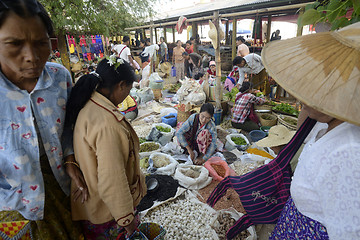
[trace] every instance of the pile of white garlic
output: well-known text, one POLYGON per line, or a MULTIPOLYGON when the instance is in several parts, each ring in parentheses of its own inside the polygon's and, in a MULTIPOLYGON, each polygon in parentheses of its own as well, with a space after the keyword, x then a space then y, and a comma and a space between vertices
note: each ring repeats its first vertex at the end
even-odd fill
POLYGON ((252 171, 263 165, 255 162, 251 163, 252 162, 246 162, 236 161, 229 166, 235 171, 238 176, 240 176, 247 173, 252 171))
POLYGON ((143 222, 154 222, 163 226, 166 231, 165 239, 172 240, 213 240, 216 235, 215 231, 211 228, 210 223, 214 216, 214 212, 212 212, 200 203, 197 203, 185 198, 186 199, 179 199, 163 204, 147 213, 141 220, 143 222))

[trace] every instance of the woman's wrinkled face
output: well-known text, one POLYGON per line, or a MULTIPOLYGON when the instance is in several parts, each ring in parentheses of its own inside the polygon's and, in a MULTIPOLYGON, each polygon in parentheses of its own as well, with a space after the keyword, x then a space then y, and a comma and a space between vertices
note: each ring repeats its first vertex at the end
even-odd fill
POLYGON ((323 123, 328 123, 334 119, 334 118, 330 116, 316 110, 304 104, 303 105, 303 110, 307 112, 309 117, 323 123))
POLYGON ((212 117, 208 112, 204 111, 205 112, 201 112, 199 115, 199 120, 201 125, 205 125, 206 124, 210 121, 212 117))
POLYGON ((41 74, 50 53, 50 45, 48 33, 44 24, 39 17, 22 18, 11 11, 0 28, 0 64, 1 70, 8 79, 13 82, 17 82, 25 80, 33 80, 38 78, 41 74))

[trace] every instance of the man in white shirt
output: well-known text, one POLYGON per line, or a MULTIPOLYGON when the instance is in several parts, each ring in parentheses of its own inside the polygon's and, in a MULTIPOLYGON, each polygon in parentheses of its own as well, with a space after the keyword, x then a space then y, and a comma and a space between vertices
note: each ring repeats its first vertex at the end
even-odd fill
POLYGON ((123 39, 123 44, 119 44, 114 47, 114 51, 115 51, 117 56, 123 59, 129 63, 133 63, 133 58, 131 57, 130 48, 128 47, 130 43, 130 38, 128 36, 124 36, 123 39))
POLYGON ((160 58, 160 63, 164 62, 168 60, 168 48, 166 42, 165 44, 165 39, 164 37, 160 37, 160 54, 161 60, 160 58))
POLYGON ((246 72, 249 76, 251 74, 250 79, 254 86, 254 88, 258 89, 261 91, 263 91, 265 96, 270 93, 270 87, 268 79, 268 76, 264 67, 262 63, 261 56, 258 55, 254 53, 252 53, 242 57, 238 56, 234 58, 233 62, 233 66, 238 66, 239 68, 239 79, 238 84, 241 86, 245 78, 245 74, 246 72))
POLYGON ((244 57, 250 53, 249 48, 245 43, 245 39, 242 37, 240 36, 236 38, 237 52, 237 56, 244 57))

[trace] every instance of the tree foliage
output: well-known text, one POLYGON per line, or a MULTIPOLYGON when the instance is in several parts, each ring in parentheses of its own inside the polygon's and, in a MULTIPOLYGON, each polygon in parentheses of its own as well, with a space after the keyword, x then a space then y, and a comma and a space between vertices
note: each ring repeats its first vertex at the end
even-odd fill
POLYGON ((322 1, 319 1, 309 4, 305 7, 305 11, 303 16, 299 17, 298 22, 299 26, 303 26, 311 24, 315 25, 317 23, 322 22, 326 22, 331 24, 331 29, 334 30, 341 28, 356 22, 360 21, 360 0, 326 0, 322 1), (346 14, 349 10, 353 11, 349 19, 345 17, 346 14))
POLYGON ((71 33, 90 34, 118 35, 124 32, 124 28, 136 25, 144 21, 144 19, 149 18, 152 14, 152 6, 155 0, 74 0, 39 0, 45 7, 51 16, 54 23, 55 30, 57 34, 65 32, 71 33))

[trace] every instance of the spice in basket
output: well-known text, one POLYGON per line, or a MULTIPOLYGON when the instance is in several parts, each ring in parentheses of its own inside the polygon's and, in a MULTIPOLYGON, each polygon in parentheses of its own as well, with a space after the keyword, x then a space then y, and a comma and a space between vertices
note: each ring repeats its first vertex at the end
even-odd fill
POLYGON ((224 178, 225 176, 226 171, 222 166, 214 164, 211 164, 212 168, 215 170, 218 175, 224 178))

